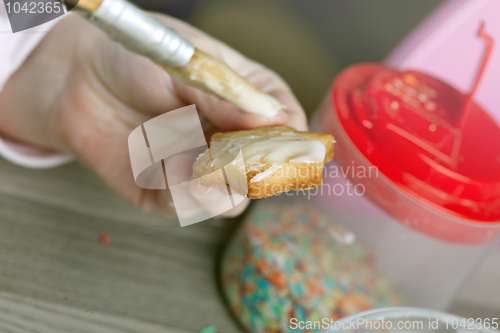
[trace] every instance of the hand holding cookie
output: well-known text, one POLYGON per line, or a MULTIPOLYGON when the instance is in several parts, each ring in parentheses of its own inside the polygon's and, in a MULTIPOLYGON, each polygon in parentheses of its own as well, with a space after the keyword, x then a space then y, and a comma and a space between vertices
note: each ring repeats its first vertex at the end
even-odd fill
MULTIPOLYGON (((113 190, 142 210, 155 212, 168 217, 176 216, 169 191, 143 190, 135 184, 128 153, 127 138, 132 130, 146 121, 168 111, 195 104, 208 121, 222 131, 246 130, 264 126, 286 125, 302 131, 307 129, 306 117, 300 105, 284 80, 271 70, 249 59, 226 45, 185 23, 165 15, 155 14, 156 17, 191 41, 199 49, 221 60, 262 91, 273 96, 287 108, 271 118, 245 112, 230 104, 177 81, 148 59, 128 51, 118 44, 111 41, 100 31, 76 15, 70 15, 62 19, 32 52, 29 57, 9 79, 0 95, 0 131, 2 135, 20 142, 73 154, 90 168, 113 190), (31 92, 26 99, 26 89, 31 92)), ((218 204, 217 195, 221 190, 195 186, 188 190, 192 200, 198 204, 200 209, 209 209, 218 204)), ((182 168, 191 172, 194 160, 185 160, 182 168)), ((245 207, 244 203, 225 215, 238 215, 245 207)), ((197 213, 189 209, 186 214, 197 213)))

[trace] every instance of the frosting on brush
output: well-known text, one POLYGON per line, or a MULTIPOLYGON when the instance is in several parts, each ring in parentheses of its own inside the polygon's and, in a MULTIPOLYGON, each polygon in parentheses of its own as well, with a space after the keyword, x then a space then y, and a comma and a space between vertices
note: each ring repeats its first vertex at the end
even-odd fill
POLYGON ((274 97, 262 92, 255 87, 224 63, 197 49, 188 65, 179 68, 175 68, 163 65, 159 63, 168 73, 182 82, 197 88, 231 103, 236 106, 248 112, 268 117, 275 117, 284 107, 274 97))

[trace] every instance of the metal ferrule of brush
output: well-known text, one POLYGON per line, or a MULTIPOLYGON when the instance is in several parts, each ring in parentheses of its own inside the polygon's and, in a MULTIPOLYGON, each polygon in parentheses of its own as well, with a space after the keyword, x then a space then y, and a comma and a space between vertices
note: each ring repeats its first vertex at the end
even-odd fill
POLYGON ((172 67, 181 67, 187 65, 194 53, 195 48, 191 43, 183 38, 175 31, 167 27, 161 22, 126 0, 104 0, 97 10, 89 15, 85 15, 88 19, 107 33, 110 38, 120 43, 132 52, 144 55, 155 61, 165 64, 172 67))

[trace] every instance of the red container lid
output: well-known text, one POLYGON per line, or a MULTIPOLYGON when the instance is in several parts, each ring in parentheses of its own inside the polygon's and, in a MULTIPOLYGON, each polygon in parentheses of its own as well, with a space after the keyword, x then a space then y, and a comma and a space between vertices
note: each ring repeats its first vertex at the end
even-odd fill
POLYGON ((500 221, 500 128, 490 116, 479 106, 472 102, 466 118, 460 123, 462 107, 468 97, 447 84, 424 74, 412 71, 399 72, 378 64, 360 64, 345 70, 339 77, 334 89, 334 104, 342 126, 354 144, 379 171, 407 192, 424 199, 449 212, 471 220, 484 221, 500 221))
POLYGON ((480 36, 487 41, 488 46, 473 89, 469 94, 463 94, 450 85, 425 74, 414 71, 400 72, 377 63, 359 64, 346 69, 338 76, 332 91, 333 104, 339 120, 346 134, 361 153, 386 177, 407 194, 443 213, 478 222, 500 222, 500 127, 483 108, 473 101, 473 97, 487 64, 493 43, 481 28, 480 36))

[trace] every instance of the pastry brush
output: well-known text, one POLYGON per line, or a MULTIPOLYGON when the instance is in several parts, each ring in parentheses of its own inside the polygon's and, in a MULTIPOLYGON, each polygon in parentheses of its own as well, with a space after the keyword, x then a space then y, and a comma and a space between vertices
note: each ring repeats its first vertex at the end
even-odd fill
POLYGON ((194 47, 192 43, 184 38, 160 21, 133 4, 125 0, 65 0, 65 6, 75 6, 83 16, 106 33, 111 39, 121 44, 130 51, 147 57, 157 64, 177 80, 220 98, 248 112, 270 117, 275 116, 283 107, 275 98, 262 92, 234 71, 226 64, 194 47))

